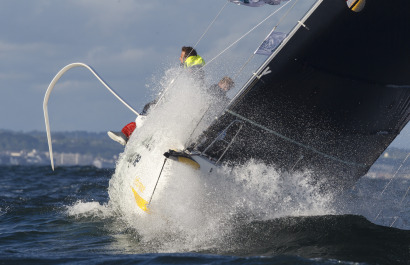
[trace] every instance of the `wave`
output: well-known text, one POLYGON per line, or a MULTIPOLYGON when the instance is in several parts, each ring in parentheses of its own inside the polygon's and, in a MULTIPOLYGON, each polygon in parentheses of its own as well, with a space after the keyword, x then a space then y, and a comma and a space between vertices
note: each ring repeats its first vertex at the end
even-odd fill
POLYGON ((327 215, 323 216, 295 217, 278 218, 273 220, 255 221, 237 226, 225 239, 222 245, 212 249, 214 253, 222 254, 246 256, 262 255, 266 256, 279 255, 295 255, 309 258, 336 259, 340 260, 382 264, 407 264, 410 259, 410 231, 406 231, 377 225, 370 222, 363 217, 352 215, 327 215))

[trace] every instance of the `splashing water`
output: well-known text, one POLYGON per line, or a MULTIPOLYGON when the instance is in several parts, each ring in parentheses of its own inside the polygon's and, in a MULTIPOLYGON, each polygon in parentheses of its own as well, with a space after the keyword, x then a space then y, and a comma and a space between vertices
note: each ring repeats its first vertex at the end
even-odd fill
POLYGON ((108 192, 110 199, 108 205, 95 205, 95 203, 78 203, 70 208, 69 214, 74 216, 87 214, 105 217, 115 216, 129 234, 133 233, 139 242, 143 242, 148 251, 166 252, 189 251, 207 248, 223 241, 224 236, 238 224, 255 220, 265 220, 288 216, 320 215, 333 213, 331 208, 332 196, 321 193, 310 182, 310 172, 286 174, 277 171, 274 167, 255 161, 249 161, 245 164, 232 167, 222 166, 210 173, 204 173, 177 162, 168 160, 165 165, 149 207, 150 212, 142 214, 136 203, 132 187, 142 192, 146 189, 151 191, 156 182, 164 162, 163 153, 171 149, 183 149, 184 145, 199 135, 206 127, 207 123, 200 123, 198 130, 197 125, 213 99, 200 84, 193 82, 191 78, 174 70, 169 70, 161 82, 165 92, 164 97, 154 109, 150 110, 144 125, 133 133, 128 144, 118 160, 115 173, 110 181, 108 192), (142 175, 151 182, 142 188, 138 179, 142 175), (135 232, 130 233, 129 228, 135 232))

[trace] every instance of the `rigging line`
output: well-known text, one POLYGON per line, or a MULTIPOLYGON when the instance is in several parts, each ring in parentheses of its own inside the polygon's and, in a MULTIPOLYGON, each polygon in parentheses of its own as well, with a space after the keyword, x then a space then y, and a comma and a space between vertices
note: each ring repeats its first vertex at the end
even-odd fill
MULTIPOLYGON (((262 42, 259 46, 262 45, 262 44, 271 33, 276 30, 276 29, 283 21, 287 16, 289 13, 294 7, 299 0, 296 0, 293 4, 285 13, 279 20, 278 22, 269 33, 267 36, 262 42)), ((247 61, 240 69, 234 77, 234 81, 236 79, 246 66, 253 58, 254 58, 255 54, 254 52, 247 61)))
MULTIPOLYGON (((196 124, 195 128, 193 130, 188 138, 188 139, 185 144, 185 148, 186 150, 186 146, 191 142, 191 138, 193 135, 195 131, 196 131, 200 124, 203 119, 208 112, 211 107, 211 105, 208 106, 208 107, 201 117, 196 124)), ((195 146, 196 148, 196 145, 195 146)))
POLYGON ((392 227, 397 220, 399 218, 396 216, 395 215, 394 220, 391 224, 390 227, 392 227))
POLYGON ((409 192, 410 188, 410 185, 407 190, 400 203, 402 203, 409 192))
MULTIPOLYGON (((403 165, 410 155, 410 153, 408 153, 408 154, 399 167, 396 171, 395 173, 383 190, 380 194, 379 196, 381 196, 393 180, 403 165)), ((408 193, 410 189, 410 185, 409 188, 407 190, 400 203, 401 204, 404 200, 408 193)), ((396 221, 398 217, 394 217, 396 218, 390 226, 391 227, 396 221)), ((378 215, 377 215, 375 220, 377 220, 378 217, 382 211, 381 209, 378 215)))
POLYGON ((269 37, 276 29, 288 15, 290 11, 291 11, 299 0, 295 0, 293 4, 292 5, 279 20, 278 22, 274 27, 269 33, 265 39, 264 38, 264 42, 268 36, 269 37))
POLYGON ((296 0, 293 4, 286 12, 279 21, 275 27, 275 28, 281 24, 283 20, 289 13, 294 7, 299 0, 296 0))
MULTIPOLYGON (((196 47, 212 26, 217 19, 219 17, 223 10, 229 2, 230 1, 226 1, 226 2, 222 8, 220 10, 211 23, 210 23, 205 31, 194 46, 193 45, 194 50, 196 47)), ((191 55, 192 51, 192 49, 186 57, 187 58, 191 55)))
POLYGON ((257 123, 238 114, 228 109, 225 111, 227 112, 238 118, 258 127, 272 134, 289 142, 294 144, 311 151, 329 159, 339 162, 344 164, 351 165, 358 167, 366 167, 366 165, 364 164, 359 164, 354 162, 346 161, 322 152, 314 148, 301 143, 294 140, 290 138, 276 132, 264 126, 257 123))
POLYGON ((216 160, 215 165, 218 164, 218 163, 226 153, 228 150, 232 145, 239 133, 242 130, 243 124, 241 123, 240 127, 234 136, 231 140, 227 147, 226 147, 224 151, 217 161, 216 160))
POLYGON ((233 79, 236 80, 236 79, 246 66, 253 58, 254 58, 255 54, 254 52, 245 63, 239 70, 236 74, 233 79))
POLYGON ((410 153, 408 153, 406 157, 403 161, 399 167, 396 171, 395 173, 388 183, 380 194, 380 197, 391 183, 401 168, 410 155, 410 153))
POLYGON ((164 168, 165 164, 167 160, 167 158, 165 158, 160 172, 156 183, 154 188, 152 194, 148 203, 148 205, 150 204, 152 199, 158 183, 160 178, 162 174, 162 172, 164 168))
POLYGON ((292 172, 296 166, 304 157, 302 154, 295 163, 291 169, 292 172))
POLYGON ((382 211, 381 209, 375 218, 376 221, 380 215, 382 211))
POLYGON ((241 40, 248 35, 254 30, 262 24, 267 20, 278 12, 291 2, 292 1, 289 1, 279 8, 273 12, 267 17, 260 22, 255 26, 230 45, 221 52, 216 56, 212 59, 204 66, 202 68, 206 67, 208 65, 233 46, 241 40))
POLYGON ((209 30, 214 23, 220 15, 221 14, 223 10, 229 2, 227 0, 225 4, 223 7, 222 7, 216 16, 211 23, 210 23, 205 31, 194 46, 194 48, 196 47, 205 35, 209 30))

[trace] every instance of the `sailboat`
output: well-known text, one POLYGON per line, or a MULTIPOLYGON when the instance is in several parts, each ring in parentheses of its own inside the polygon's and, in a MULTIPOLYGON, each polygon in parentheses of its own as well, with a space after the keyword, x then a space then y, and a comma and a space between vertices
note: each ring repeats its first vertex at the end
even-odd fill
MULTIPOLYGON (((129 173, 129 191, 140 213, 149 212, 149 206, 167 161, 173 160, 205 173, 211 172, 221 165, 235 165, 242 164, 251 159, 272 165, 284 172, 310 170, 325 188, 343 189, 352 186, 361 176, 365 175, 372 165, 406 125, 410 118, 410 53, 406 52, 410 44, 410 21, 408 17, 410 10, 410 2, 406 0, 385 1, 379 0, 318 0, 298 19, 294 21, 294 26, 288 33, 280 34, 273 30, 255 53, 267 54, 266 60, 250 77, 224 110, 204 131, 181 147, 170 146, 168 151, 157 156, 157 161, 150 161, 159 173, 155 179, 139 167, 147 152, 153 152, 148 139, 141 141, 139 149, 128 163, 118 166, 116 170, 129 173)), ((262 1, 238 0, 230 2, 246 6, 262 8, 269 4, 291 5, 293 1, 262 1)))

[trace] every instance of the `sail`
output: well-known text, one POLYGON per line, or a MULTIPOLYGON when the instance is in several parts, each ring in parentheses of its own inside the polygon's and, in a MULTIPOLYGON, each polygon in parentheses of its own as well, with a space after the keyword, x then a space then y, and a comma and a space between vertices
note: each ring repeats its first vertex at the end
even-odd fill
POLYGON ((367 3, 363 12, 356 13, 349 9, 343 1, 325 0, 320 4, 314 6, 281 43, 275 51, 249 80, 227 108, 224 114, 207 130, 199 141, 197 148, 203 155, 215 161, 240 163, 252 159, 275 165, 282 170, 310 170, 316 173, 319 177, 324 176, 334 187, 349 186, 366 173, 374 162, 400 132, 410 119, 410 56, 407 50, 410 45, 410 20, 406 18, 410 9, 410 1, 403 0, 388 9, 384 8, 383 1, 377 0, 367 3))

